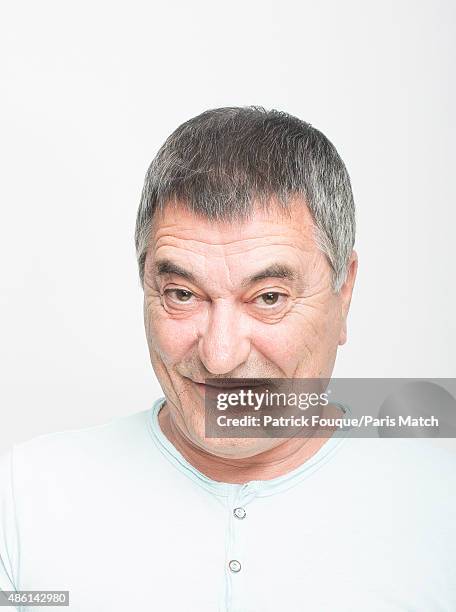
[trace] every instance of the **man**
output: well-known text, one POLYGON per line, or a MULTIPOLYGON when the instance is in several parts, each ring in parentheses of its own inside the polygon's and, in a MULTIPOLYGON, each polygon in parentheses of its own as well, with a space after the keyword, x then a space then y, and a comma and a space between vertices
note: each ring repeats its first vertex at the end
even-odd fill
MULTIPOLYGON (((415 440, 355 440, 334 431, 305 437, 210 437, 205 435, 205 396, 228 388, 229 379, 287 379, 330 378, 338 349, 347 339, 347 317, 357 270, 353 198, 348 173, 334 146, 315 128, 286 113, 249 107, 212 109, 184 123, 167 139, 149 168, 138 213, 135 239, 144 301, 144 320, 152 365, 165 394, 151 409, 89 429, 45 435, 17 446, 3 457, 1 474, 0 587, 5 590, 69 590, 71 610, 122 612, 126 610, 263 612, 270 611, 456 611, 454 463, 451 457, 415 440)), ((327 416, 343 415, 344 406, 326 405, 327 416)))

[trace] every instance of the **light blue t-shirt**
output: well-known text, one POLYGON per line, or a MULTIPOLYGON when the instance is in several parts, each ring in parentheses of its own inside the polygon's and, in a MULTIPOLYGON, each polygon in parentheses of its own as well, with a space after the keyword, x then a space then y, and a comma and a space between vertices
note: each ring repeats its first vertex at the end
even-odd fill
POLYGON ((456 610, 456 460, 449 451, 440 450, 423 440, 389 439, 352 439, 338 431, 304 465, 284 476, 266 481, 254 481, 239 485, 213 481, 191 466, 162 433, 157 420, 163 397, 149 410, 86 429, 45 435, 15 446, 0 462, 0 588, 6 590, 70 590, 70 610, 77 612, 116 612, 152 610, 163 612, 299 612, 384 612, 448 612, 456 610))

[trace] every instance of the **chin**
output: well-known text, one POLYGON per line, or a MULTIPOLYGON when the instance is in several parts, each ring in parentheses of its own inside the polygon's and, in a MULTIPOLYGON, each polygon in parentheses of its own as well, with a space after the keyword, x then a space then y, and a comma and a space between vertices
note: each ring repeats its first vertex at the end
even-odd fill
POLYGON ((270 438, 254 438, 206 437, 204 406, 198 405, 196 409, 193 413, 190 418, 185 419, 187 431, 195 445, 213 455, 224 458, 235 458, 239 459, 252 457, 268 450, 277 445, 277 442, 270 438))

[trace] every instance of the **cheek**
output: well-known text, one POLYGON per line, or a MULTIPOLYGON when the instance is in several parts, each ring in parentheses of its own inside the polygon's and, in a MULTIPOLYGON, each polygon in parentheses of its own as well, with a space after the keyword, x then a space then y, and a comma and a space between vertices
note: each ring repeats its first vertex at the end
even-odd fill
POLYGON ((185 357, 196 342, 197 336, 195 323, 189 320, 181 320, 170 318, 168 314, 160 307, 149 307, 146 316, 146 330, 149 347, 151 354, 157 355, 162 362, 171 365, 177 363, 185 357))
POLYGON ((337 344, 337 319, 336 314, 309 307, 290 312, 280 323, 255 329, 253 337, 256 349, 260 352, 271 362, 277 365, 282 371, 291 376, 302 366, 318 363, 325 359, 333 344, 337 344))
POLYGON ((277 366, 284 372, 285 376, 291 376, 300 362, 307 358, 315 343, 314 339, 315 334, 311 325, 301 317, 296 315, 285 317, 279 324, 263 326, 256 328, 252 336, 253 343, 258 351, 270 362, 277 366))

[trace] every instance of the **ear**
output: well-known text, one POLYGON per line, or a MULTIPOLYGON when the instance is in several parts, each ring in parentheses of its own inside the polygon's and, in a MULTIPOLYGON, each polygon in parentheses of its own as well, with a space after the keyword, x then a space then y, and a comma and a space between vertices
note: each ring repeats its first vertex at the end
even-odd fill
POLYGON ((339 345, 345 344, 347 337, 347 318, 350 306, 352 294, 358 267, 358 257, 356 251, 353 250, 349 261, 345 283, 341 288, 339 294, 341 301, 341 316, 342 322, 339 340, 339 345))

